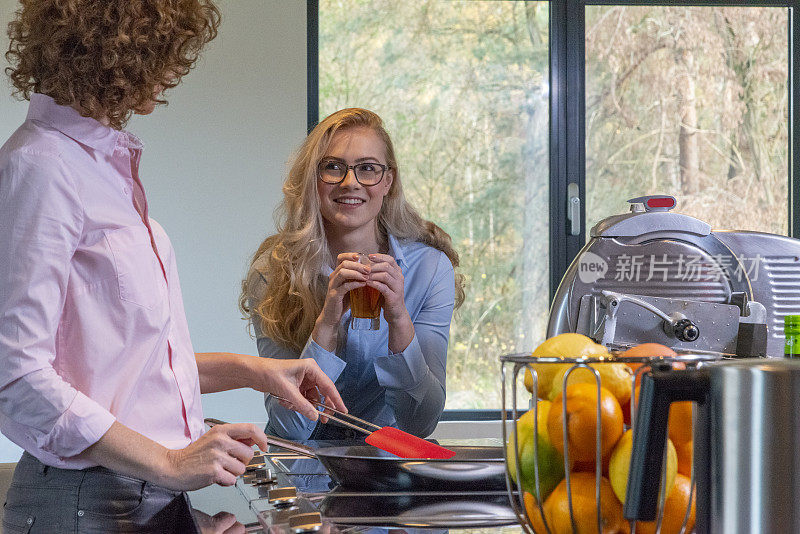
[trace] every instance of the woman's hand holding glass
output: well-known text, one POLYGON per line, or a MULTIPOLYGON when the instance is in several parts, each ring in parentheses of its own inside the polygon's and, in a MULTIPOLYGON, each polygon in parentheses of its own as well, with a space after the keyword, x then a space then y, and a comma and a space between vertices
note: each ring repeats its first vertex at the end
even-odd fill
POLYGON ((358 264, 358 253, 342 253, 337 256, 337 266, 329 276, 329 282, 324 304, 321 312, 316 321, 312 336, 315 342, 328 351, 335 350, 339 324, 343 315, 349 307, 348 291, 365 286, 370 272, 370 266, 358 264))
POLYGON ((366 284, 378 290, 383 296, 383 310, 384 316, 389 326, 389 348, 392 353, 402 353, 414 337, 414 327, 405 304, 404 289, 404 277, 402 271, 392 256, 385 254, 370 254, 369 259, 373 262, 369 276, 366 284))
POLYGON ((385 254, 370 254, 369 259, 373 262, 366 285, 377 289, 384 297, 383 305, 384 317, 390 325, 409 317, 404 298, 404 279, 402 271, 392 256, 385 254))

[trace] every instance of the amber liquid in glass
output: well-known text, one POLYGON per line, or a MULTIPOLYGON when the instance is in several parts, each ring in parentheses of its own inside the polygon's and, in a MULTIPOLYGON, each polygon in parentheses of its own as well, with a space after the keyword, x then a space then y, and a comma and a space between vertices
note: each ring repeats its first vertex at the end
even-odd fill
POLYGON ((352 317, 357 318, 364 318, 371 319, 379 317, 381 308, 383 301, 383 296, 377 289, 367 286, 353 289, 349 292, 352 317))

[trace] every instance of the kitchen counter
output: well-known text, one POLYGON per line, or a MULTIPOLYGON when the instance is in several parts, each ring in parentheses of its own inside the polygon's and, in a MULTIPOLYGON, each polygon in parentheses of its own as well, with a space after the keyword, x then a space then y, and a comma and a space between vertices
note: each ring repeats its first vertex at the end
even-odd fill
MULTIPOLYGON (((522 533, 504 491, 411 491, 385 492, 344 490, 335 486, 319 461, 275 448, 262 455, 255 456, 247 473, 232 487, 214 486, 189 493, 195 519, 204 534, 225 531, 214 525, 216 515, 220 525, 227 514, 232 514, 247 532, 260 532, 301 534, 305 532, 367 532, 371 534, 380 532, 437 533, 452 531, 467 534, 490 532, 522 533), (275 489, 294 487, 297 496, 288 498, 286 503, 277 502, 275 489)), ((442 440, 443 445, 500 445, 499 440, 454 440, 442 440)), ((307 442, 314 447, 356 444, 360 442, 307 442)))

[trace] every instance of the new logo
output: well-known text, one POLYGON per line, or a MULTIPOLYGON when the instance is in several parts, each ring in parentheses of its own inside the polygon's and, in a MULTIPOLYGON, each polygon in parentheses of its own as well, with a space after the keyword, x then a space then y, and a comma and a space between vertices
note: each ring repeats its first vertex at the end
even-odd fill
POLYGON ((578 274, 580 281, 586 284, 591 284, 604 277, 608 270, 608 264, 603 258, 591 252, 587 251, 581 255, 578 264, 578 274))

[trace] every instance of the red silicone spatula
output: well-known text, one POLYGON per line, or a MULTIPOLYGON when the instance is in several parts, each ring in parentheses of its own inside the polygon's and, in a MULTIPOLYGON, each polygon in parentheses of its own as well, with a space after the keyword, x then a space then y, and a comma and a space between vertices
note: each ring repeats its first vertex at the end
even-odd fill
MULTIPOLYGON (((329 406, 311 401, 318 407, 324 408, 335 413, 340 417, 333 416, 328 413, 323 414, 328 418, 341 424, 367 434, 365 441, 369 444, 400 457, 408 459, 450 459, 457 453, 451 450, 393 427, 382 427, 335 409, 329 406), (352 421, 343 420, 344 416, 352 421)), ((280 397, 274 396, 280 400, 288 401, 280 397)))
POLYGON ((369 444, 403 458, 412 459, 451 459, 456 452, 393 427, 381 427, 369 433, 365 440, 369 444))

